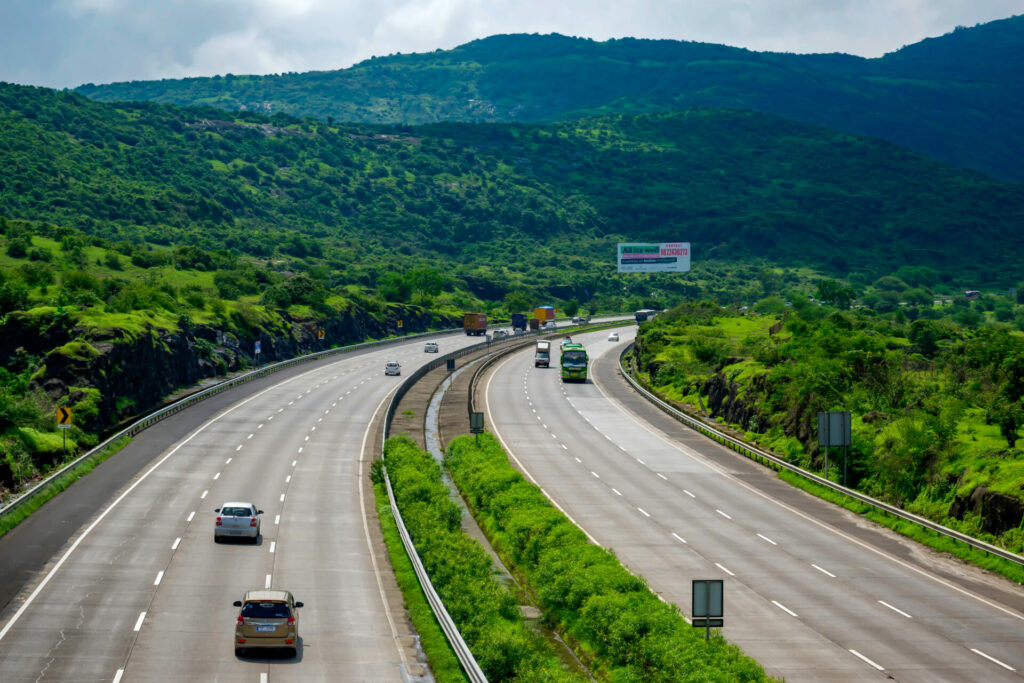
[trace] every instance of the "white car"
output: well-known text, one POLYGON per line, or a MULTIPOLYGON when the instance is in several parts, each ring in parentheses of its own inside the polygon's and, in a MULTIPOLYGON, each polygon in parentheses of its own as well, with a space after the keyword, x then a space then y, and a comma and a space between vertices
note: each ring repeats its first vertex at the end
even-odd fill
POLYGON ((505 330, 500 329, 493 331, 492 337, 494 339, 507 337, 509 335, 505 330))
POLYGON ((253 544, 257 543, 260 533, 260 516, 264 513, 250 502, 227 502, 215 510, 218 515, 215 522, 214 541, 219 543, 222 538, 249 538, 253 544))
POLYGON ((424 353, 439 353, 439 348, 437 342, 426 342, 424 349, 424 353))
POLYGON ((612 342, 618 342, 619 340, 619 334, 616 332, 612 332, 607 336, 607 341, 612 342))
POLYGON ((391 375, 396 376, 400 375, 400 365, 397 361, 393 360, 388 360, 385 365, 385 371, 384 373, 386 376, 391 375))

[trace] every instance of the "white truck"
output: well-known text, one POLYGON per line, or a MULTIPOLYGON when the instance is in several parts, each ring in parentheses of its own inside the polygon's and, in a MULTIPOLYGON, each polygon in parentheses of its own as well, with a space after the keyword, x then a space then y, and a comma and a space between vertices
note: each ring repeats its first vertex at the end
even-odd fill
POLYGON ((550 367, 551 341, 541 340, 536 343, 535 362, 535 367, 550 367))

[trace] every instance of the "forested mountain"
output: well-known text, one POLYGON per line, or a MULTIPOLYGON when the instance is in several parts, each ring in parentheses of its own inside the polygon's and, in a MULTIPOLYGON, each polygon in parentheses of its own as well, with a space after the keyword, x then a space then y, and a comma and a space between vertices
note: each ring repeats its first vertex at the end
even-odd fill
POLYGON ((211 105, 232 110, 256 110, 354 122, 416 124, 443 121, 510 122, 548 122, 606 113, 634 113, 703 107, 747 109, 775 114, 853 134, 881 137, 959 166, 981 170, 1002 178, 1024 182, 1024 166, 1018 162, 1024 151, 1024 15, 931 38, 873 60, 841 54, 762 53, 720 45, 680 41, 623 39, 602 42, 556 35, 502 35, 474 41, 448 51, 374 58, 343 70, 269 76, 227 76, 80 86, 79 92, 100 100, 147 100, 184 105, 211 105))
POLYGON ((904 265, 927 265, 961 285, 1015 284, 1024 252, 1024 187, 960 171, 880 140, 861 139, 773 116, 741 111, 689 110, 635 116, 609 115, 543 127, 518 124, 442 124, 413 128, 331 125, 321 121, 176 108, 150 103, 109 106, 72 93, 7 85, 0 87, 0 215, 72 225, 111 240, 154 245, 186 244, 261 258, 292 258, 298 268, 327 265, 333 281, 375 285, 379 276, 399 265, 443 264, 481 298, 494 300, 515 288, 584 301, 598 293, 622 290, 612 267, 615 241, 685 239, 694 243, 695 261, 762 259, 791 266, 807 266, 836 274, 885 275, 904 265))

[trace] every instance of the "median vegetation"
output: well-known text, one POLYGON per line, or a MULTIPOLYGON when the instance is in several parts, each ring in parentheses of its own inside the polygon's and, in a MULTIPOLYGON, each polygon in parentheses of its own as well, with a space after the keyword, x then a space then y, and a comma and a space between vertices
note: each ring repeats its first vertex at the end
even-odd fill
MULTIPOLYGON (((467 644, 490 681, 535 681, 568 682, 589 680, 583 676, 564 670, 549 641, 530 629, 520 614, 518 596, 497 580, 491 558, 483 547, 460 530, 461 510, 449 497, 449 489, 441 480, 441 469, 430 454, 420 450, 407 436, 388 439, 385 449, 386 468, 405 524, 435 588, 467 644)), ((381 479, 379 468, 374 477, 381 479)))
POLYGON ((612 553, 590 543, 584 533, 551 504, 536 486, 532 485, 510 466, 506 453, 492 436, 484 433, 478 441, 465 435, 450 442, 445 464, 488 537, 505 562, 533 588, 550 626, 572 639, 579 654, 590 663, 594 674, 613 681, 770 681, 760 665, 716 634, 707 644, 701 631, 690 627, 677 607, 661 602, 642 579, 625 570, 612 553))

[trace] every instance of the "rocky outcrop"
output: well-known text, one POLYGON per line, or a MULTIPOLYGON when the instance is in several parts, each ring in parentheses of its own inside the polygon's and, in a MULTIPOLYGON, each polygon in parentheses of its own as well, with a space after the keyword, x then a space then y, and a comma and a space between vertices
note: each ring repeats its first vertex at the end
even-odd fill
POLYGON ((948 512, 950 517, 961 520, 969 513, 979 515, 983 531, 998 536, 1009 530, 1019 528, 1024 518, 1024 501, 1008 495, 991 491, 986 487, 978 486, 967 498, 957 495, 948 512))

